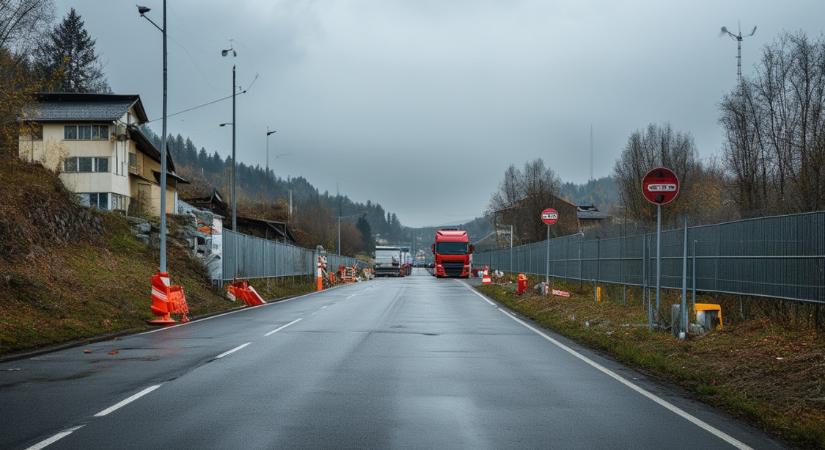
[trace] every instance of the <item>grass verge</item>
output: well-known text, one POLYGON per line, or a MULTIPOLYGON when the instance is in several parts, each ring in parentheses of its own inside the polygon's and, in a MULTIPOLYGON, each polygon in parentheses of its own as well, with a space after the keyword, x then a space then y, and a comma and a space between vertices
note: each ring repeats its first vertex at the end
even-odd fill
POLYGON ((683 342, 664 332, 647 332, 646 316, 638 299, 628 298, 628 304, 607 300, 596 304, 589 289, 576 292, 575 285, 561 286, 573 291, 570 298, 540 296, 531 293, 516 297, 513 284, 478 286, 479 291, 512 309, 559 333, 588 346, 605 352, 623 363, 682 386, 702 401, 721 408, 799 446, 825 448, 825 341, 812 329, 790 327, 776 324, 764 319, 745 321, 701 337, 692 337, 683 342))

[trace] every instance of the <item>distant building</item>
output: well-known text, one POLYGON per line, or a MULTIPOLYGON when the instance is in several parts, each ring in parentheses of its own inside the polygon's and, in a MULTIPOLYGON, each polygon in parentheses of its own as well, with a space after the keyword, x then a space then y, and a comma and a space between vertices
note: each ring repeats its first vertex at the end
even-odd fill
MULTIPOLYGON (((140 130, 139 126, 149 121, 139 95, 98 94, 94 93, 41 93, 35 95, 35 104, 23 111, 20 120, 19 157, 30 162, 38 162, 60 174, 60 178, 66 187, 77 194, 82 204, 104 210, 117 210, 148 213, 157 217, 160 213, 160 152, 140 130)), ((176 174, 173 159, 167 156, 167 167, 166 213, 174 213, 177 209, 177 184, 189 182, 176 174)))
MULTIPOLYGON (((237 215, 236 220, 239 232, 271 240, 279 241, 294 244, 295 238, 286 222, 237 215)), ((224 220, 231 225, 231 211, 230 207, 224 200, 221 194, 214 188, 211 194, 198 197, 188 197, 184 199, 186 203, 196 208, 207 210, 224 217, 224 220)))
POLYGON ((602 212, 594 205, 579 205, 577 208, 577 215, 579 222, 580 228, 584 229, 599 225, 606 221, 609 221, 611 217, 609 214, 602 212))

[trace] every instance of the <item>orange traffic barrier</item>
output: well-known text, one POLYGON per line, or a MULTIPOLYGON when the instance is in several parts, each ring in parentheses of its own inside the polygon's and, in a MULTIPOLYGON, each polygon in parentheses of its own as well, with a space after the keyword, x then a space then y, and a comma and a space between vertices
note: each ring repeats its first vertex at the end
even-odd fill
POLYGON ((237 281, 237 280, 227 286, 227 296, 232 300, 240 299, 243 302, 248 306, 257 306, 267 303, 246 280, 237 281))
POLYGON ((522 295, 527 290, 528 286, 528 280, 527 276, 523 273, 519 273, 518 276, 517 289, 516 294, 518 295, 522 295))
POLYGON ((487 285, 491 284, 492 281, 489 272, 489 268, 485 264, 483 271, 482 279, 482 283, 483 285, 487 285))
POLYGON ((189 312, 184 292, 181 286, 170 284, 170 278, 168 272, 157 272, 151 279, 151 304, 150 308, 153 314, 160 317, 153 320, 147 320, 148 324, 165 326, 177 323, 171 316, 171 314, 181 314, 181 322, 189 322, 188 314, 189 312))
POLYGON ((348 267, 343 265, 339 267, 339 276, 342 282, 347 283, 357 282, 357 266, 348 267))

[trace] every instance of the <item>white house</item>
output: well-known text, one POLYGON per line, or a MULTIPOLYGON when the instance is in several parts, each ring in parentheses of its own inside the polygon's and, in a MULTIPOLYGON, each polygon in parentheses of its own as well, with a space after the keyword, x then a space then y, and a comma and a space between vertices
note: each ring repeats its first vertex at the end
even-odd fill
MULTIPOLYGON (((19 153, 21 159, 40 163, 59 174, 66 187, 77 194, 84 205, 107 210, 140 211, 156 216, 160 214, 160 152, 140 130, 139 126, 149 121, 139 95, 98 94, 94 93, 42 93, 35 96, 35 103, 22 114, 19 153)), ((177 211, 177 184, 188 182, 176 174, 172 158, 168 155, 167 198, 167 214, 177 211)))

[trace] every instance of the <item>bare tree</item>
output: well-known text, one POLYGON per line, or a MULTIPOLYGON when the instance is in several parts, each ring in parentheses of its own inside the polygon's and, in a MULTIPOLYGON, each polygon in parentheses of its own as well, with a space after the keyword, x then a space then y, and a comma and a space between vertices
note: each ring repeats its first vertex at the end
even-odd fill
POLYGON ((560 224, 552 229, 553 235, 571 234, 578 228, 575 206, 559 198, 561 181, 554 171, 545 165, 541 158, 526 163, 521 170, 512 165, 505 170, 504 178, 500 184, 499 189, 491 197, 489 209, 494 218, 494 225, 513 225, 516 231, 517 240, 530 242, 545 239, 545 225, 538 219, 542 210, 549 207, 560 209, 560 224))
POLYGON ((674 131, 669 124, 659 125, 651 124, 644 130, 637 130, 631 134, 620 158, 614 168, 614 174, 618 187, 621 201, 626 209, 627 217, 634 220, 649 221, 655 217, 655 208, 644 199, 641 190, 642 179, 649 170, 659 166, 667 167, 674 171, 679 178, 682 186, 680 195, 672 206, 665 209, 666 217, 677 217, 698 206, 700 200, 696 199, 699 187, 695 182, 701 172, 701 165, 697 158, 697 152, 691 134, 674 131))
POLYGON ((0 0, 0 48, 4 48, 11 53, 22 54, 28 51, 48 25, 52 19, 53 9, 53 0, 0 0))
POLYGON ((752 79, 745 80, 722 100, 720 121, 727 137, 724 146, 726 169, 734 178, 736 201, 744 214, 757 214, 767 210, 785 212, 818 210, 825 207, 825 39, 813 42, 804 34, 784 34, 773 43, 765 47, 752 79))

